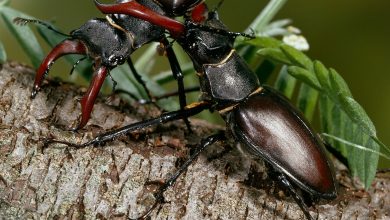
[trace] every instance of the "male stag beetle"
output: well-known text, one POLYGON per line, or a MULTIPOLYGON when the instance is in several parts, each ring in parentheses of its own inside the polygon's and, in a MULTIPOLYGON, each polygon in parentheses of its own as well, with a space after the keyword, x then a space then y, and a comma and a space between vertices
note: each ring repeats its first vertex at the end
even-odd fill
POLYGON ((147 127, 189 117, 197 114, 204 110, 218 111, 226 122, 226 131, 215 134, 205 138, 186 162, 169 178, 163 184, 155 194, 155 204, 139 218, 147 217, 163 200, 163 192, 170 187, 206 147, 218 141, 226 140, 230 135, 252 155, 263 159, 269 164, 276 174, 277 179, 290 193, 308 219, 313 219, 297 188, 315 198, 333 199, 337 196, 336 183, 331 163, 326 156, 323 143, 305 120, 301 113, 284 97, 276 91, 268 87, 261 86, 256 76, 233 48, 233 43, 237 34, 229 31, 218 18, 215 11, 209 12, 203 1, 195 0, 186 0, 175 2, 164 0, 157 1, 164 13, 133 0, 115 4, 102 4, 95 0, 95 4, 100 11, 106 14, 122 14, 134 17, 153 24, 168 31, 171 37, 175 39, 191 58, 200 80, 201 101, 187 106, 177 111, 164 113, 159 117, 142 121, 102 134, 83 144, 77 144, 59 140, 51 139, 49 143, 61 143, 78 148, 103 143, 124 134, 147 127), (185 22, 181 23, 171 17, 184 14, 185 22))
MULTIPOLYGON (((41 87, 44 78, 48 73, 51 66, 56 60, 62 56, 69 54, 80 54, 85 55, 93 61, 94 72, 92 81, 87 91, 84 95, 81 100, 82 113, 80 122, 74 130, 80 129, 86 125, 89 119, 95 100, 104 81, 110 70, 127 61, 136 79, 144 88, 147 92, 149 99, 153 99, 145 84, 136 71, 130 58, 132 53, 143 45, 153 41, 161 42, 165 47, 165 51, 169 59, 169 62, 172 67, 173 73, 178 82, 180 106, 182 110, 186 104, 185 92, 182 73, 176 57, 165 36, 165 28, 155 25, 147 21, 139 19, 135 17, 121 14, 107 15, 106 19, 99 18, 95 18, 88 21, 79 28, 71 32, 64 41, 55 46, 42 62, 37 70, 35 80, 31 97, 34 98, 41 87)), ((153 1, 145 0, 137 0, 139 4, 161 14, 165 13, 163 9, 153 1)), ((16 18, 15 23, 23 25, 27 23, 32 22, 45 25, 56 32, 65 35, 57 31, 52 27, 41 21, 21 18, 16 18)), ((183 118, 188 128, 190 128, 187 118, 183 118)), ((128 0, 117 0, 117 3, 128 2, 128 0)))

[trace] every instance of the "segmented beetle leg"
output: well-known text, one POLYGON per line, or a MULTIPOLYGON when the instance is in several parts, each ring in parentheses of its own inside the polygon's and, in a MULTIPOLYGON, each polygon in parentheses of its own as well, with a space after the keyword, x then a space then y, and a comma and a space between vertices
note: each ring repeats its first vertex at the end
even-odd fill
MULTIPOLYGON (((160 42, 164 47, 165 48, 165 52, 171 67, 172 73, 177 82, 178 86, 178 93, 179 97, 180 109, 183 110, 187 104, 186 99, 185 89, 184 82, 184 76, 180 66, 179 62, 175 53, 172 46, 171 47, 170 43, 166 37, 164 37, 160 42)), ((190 121, 185 116, 183 119, 185 123, 189 134, 193 132, 191 126, 190 121)))
POLYGON ((143 88, 147 95, 149 99, 149 102, 153 102, 154 98, 152 94, 148 88, 147 89, 146 83, 142 78, 141 76, 136 69, 132 60, 131 57, 128 57, 127 62, 130 69, 133 74, 134 77, 137 81, 143 88))
POLYGON ((45 76, 48 74, 50 67, 55 61, 57 59, 67 54, 86 54, 87 50, 86 47, 81 41, 77 40, 72 40, 66 39, 53 48, 51 51, 45 58, 42 62, 37 70, 37 71, 31 96, 33 98, 35 97, 37 93, 40 89, 45 76))
POLYGON ((169 176, 169 178, 161 184, 162 183, 156 182, 161 185, 157 192, 155 194, 154 192, 155 200, 155 201, 153 205, 143 214, 139 217, 136 219, 144 219, 151 214, 152 211, 162 203, 165 202, 164 199, 164 192, 176 182, 176 181, 188 168, 208 146, 213 144, 218 141, 221 141, 226 139, 225 133, 224 132, 220 132, 218 133, 210 136, 204 139, 202 139, 201 143, 197 146, 194 152, 180 167, 175 173, 169 176))
POLYGON ((87 123, 89 119, 96 99, 99 93, 101 87, 108 73, 108 68, 104 66, 98 66, 95 70, 92 81, 86 93, 85 93, 80 101, 82 110, 81 119, 77 127, 72 130, 76 131, 84 127, 87 123))
POLYGON ((308 208, 303 199, 298 193, 284 174, 280 173, 277 173, 277 178, 280 183, 286 188, 293 198, 303 212, 305 216, 308 220, 313 220, 313 219, 308 209, 308 208))
POLYGON ((52 144, 58 143, 59 144, 63 144, 69 147, 78 148, 80 148, 85 147, 85 146, 81 144, 81 145, 73 143, 66 141, 56 140, 58 139, 52 138, 46 138, 44 141, 44 146, 46 147, 52 144))

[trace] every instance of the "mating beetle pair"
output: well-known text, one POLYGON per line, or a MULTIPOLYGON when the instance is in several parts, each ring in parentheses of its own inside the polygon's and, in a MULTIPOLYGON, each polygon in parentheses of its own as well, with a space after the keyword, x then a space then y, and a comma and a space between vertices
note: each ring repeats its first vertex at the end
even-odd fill
POLYGON ((238 34, 229 31, 219 19, 215 11, 208 11, 206 4, 199 0, 186 0, 178 1, 158 0, 154 1, 142 0, 127 0, 119 1, 115 4, 102 4, 94 1, 100 11, 108 15, 107 19, 92 19, 70 34, 70 38, 57 45, 43 61, 37 72, 32 96, 34 96, 41 85, 44 76, 54 60, 65 54, 73 53, 84 54, 93 59, 95 71, 90 87, 81 100, 82 110, 82 119, 78 127, 83 127, 87 122, 95 100, 101 86, 109 71, 126 61, 130 62, 129 56, 134 50, 151 41, 159 41, 164 43, 174 76, 178 79, 181 109, 163 114, 159 117, 132 124, 116 130, 101 134, 89 142, 80 145, 57 140, 49 141, 80 147, 103 143, 125 133, 174 120, 185 119, 204 110, 218 111, 226 122, 226 131, 205 138, 188 160, 162 186, 155 195, 156 203, 140 217, 146 217, 163 199, 163 192, 176 181, 176 180, 207 146, 231 136, 249 151, 251 155, 262 158, 273 168, 278 181, 283 184, 301 208, 307 218, 312 218, 301 195, 296 191, 296 187, 316 198, 332 199, 337 196, 336 183, 331 164, 324 153, 324 145, 299 112, 281 95, 273 89, 260 85, 257 77, 233 48, 233 42, 238 34), (202 101, 185 106, 184 88, 179 64, 165 36, 166 31, 189 55, 199 76, 202 101), (178 16, 184 16, 184 23, 174 20, 178 16))

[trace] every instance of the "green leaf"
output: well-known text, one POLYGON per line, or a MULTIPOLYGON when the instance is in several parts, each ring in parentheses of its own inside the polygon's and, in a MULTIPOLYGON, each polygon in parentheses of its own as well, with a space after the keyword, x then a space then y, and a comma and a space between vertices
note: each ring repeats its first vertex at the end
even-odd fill
POLYGON ((7 59, 7 55, 6 54, 5 49, 1 41, 0 42, 0 64, 1 64, 5 63, 7 59))
POLYGON ((360 126, 361 129, 365 131, 368 135, 372 136, 376 136, 376 131, 375 127, 370 119, 364 110, 359 103, 358 103, 352 98, 347 96, 343 96, 338 100, 340 100, 340 104, 342 109, 346 112, 351 120, 355 123, 360 126))
MULTIPOLYGON (((159 85, 163 85, 171 82, 175 80, 172 74, 172 71, 170 70, 166 70, 168 71, 165 71, 155 75, 156 76, 152 77, 152 81, 154 81, 158 83, 159 85)), ((184 76, 186 76, 194 73, 193 64, 189 62, 182 65, 181 64, 182 71, 184 76)))
POLYGON ((281 92, 287 97, 288 97, 290 100, 292 96, 296 85, 296 79, 290 75, 289 74, 287 70, 288 69, 287 66, 283 66, 279 74, 274 87, 281 92))
POLYGON ((246 44, 258 47, 259 48, 279 48, 282 44, 282 42, 274 38, 268 37, 256 37, 256 38, 246 41, 245 40, 245 45, 246 44))
POLYGON ((258 78, 261 84, 266 83, 267 83, 268 80, 277 67, 276 66, 273 62, 267 59, 263 60, 262 61, 262 62, 255 67, 254 71, 258 78))
POLYGON ((311 72, 303 68, 296 66, 292 66, 288 67, 288 73, 307 84, 320 91, 321 90, 321 86, 317 79, 317 77, 311 72))
POLYGON ((318 98, 318 91, 314 89, 306 84, 302 84, 299 91, 297 103, 298 108, 302 111, 308 121, 311 122, 314 114, 318 98))
POLYGON ((139 98, 146 98, 140 92, 143 88, 139 85, 137 81, 131 73, 131 71, 128 65, 122 65, 115 68, 111 71, 111 74, 114 79, 118 83, 116 86, 117 89, 123 90, 128 92, 134 95, 139 98))
MULTIPOLYGON (((353 143, 343 139, 337 137, 329 134, 323 133, 321 135, 327 138, 330 138, 335 140, 339 142, 361 150, 373 153, 378 155, 388 160, 390 160, 390 156, 389 156, 385 154, 380 152, 381 151, 376 151, 369 148, 364 147, 364 146, 353 143)), ((373 141, 375 141, 374 139, 373 141)))
POLYGON ((10 4, 11 0, 0 0, 0 7, 7 6, 10 4))
POLYGON ((312 71, 313 67, 313 64, 310 58, 309 58, 302 52, 288 45, 283 44, 283 45, 280 46, 280 48, 283 52, 289 59, 292 64, 306 69, 310 71, 312 71))
POLYGON ((371 136, 361 129, 361 126, 353 121, 345 111, 337 104, 324 94, 322 94, 319 102, 320 110, 320 119, 323 132, 327 133, 327 141, 334 147, 341 152, 342 155, 346 157, 353 176, 358 176, 363 182, 366 188, 368 188, 376 173, 376 169, 379 157, 379 151, 380 147, 371 136))
MULTIPOLYGON (((305 83, 301 87, 298 96, 298 106, 310 120, 315 111, 318 95, 317 89, 321 92, 321 98, 319 103, 320 111, 320 119, 323 131, 329 134, 370 150, 362 152, 362 148, 352 148, 341 142, 336 139, 331 139, 331 144, 345 156, 351 169, 352 174, 359 177, 367 189, 374 177, 379 158, 377 154, 373 153, 379 151, 380 147, 388 148, 377 139, 374 125, 362 107, 354 100, 350 91, 345 81, 335 70, 326 68, 321 62, 317 61, 312 62, 305 54, 289 46, 283 44, 279 41, 275 39, 268 39, 265 37, 253 40, 250 44, 260 48, 259 54, 280 64, 287 65, 289 74, 305 83)), ((284 89, 283 81, 280 81, 278 86, 284 89)))
POLYGON ((379 145, 381 149, 385 149, 386 151, 390 153, 390 148, 380 141, 377 137, 371 136, 372 139, 379 145))
POLYGON ((287 25, 291 24, 292 21, 289 19, 281 19, 283 20, 279 20, 273 21, 270 23, 263 29, 262 34, 262 35, 267 36, 284 36, 290 34, 291 34, 286 27, 287 25))
POLYGON ((286 57, 284 53, 278 49, 272 48, 264 48, 259 50, 258 49, 257 54, 258 54, 276 62, 281 63, 288 65, 291 65, 290 60, 286 57))
MULTIPOLYGON (((332 134, 337 134, 338 137, 345 137, 345 133, 340 131, 344 131, 342 122, 343 121, 345 120, 341 119, 346 114, 339 114, 339 112, 337 108, 335 108, 335 104, 324 94, 323 94, 321 95, 320 96, 319 107, 320 113, 321 131, 325 133, 332 134)), ((348 152, 346 148, 341 143, 336 141, 331 140, 327 142, 332 145, 331 146, 337 150, 346 158, 348 158, 348 152)))
POLYGON ((18 41, 30 59, 34 67, 38 67, 43 59, 44 55, 43 51, 36 38, 34 34, 30 28, 25 26, 20 26, 13 24, 13 20, 17 17, 32 18, 21 12, 15 10, 8 7, 2 7, 0 11, 1 16, 3 19, 6 25, 11 32, 18 41))
POLYGON ((319 61, 314 61, 313 64, 314 68, 314 72, 318 81, 320 84, 323 90, 330 91, 331 89, 331 87, 329 77, 329 72, 323 64, 319 61))
MULTIPOLYGON (((157 95, 161 95, 166 92, 165 91, 165 90, 148 76, 150 73, 153 67, 155 62, 156 48, 156 44, 152 44, 148 45, 148 47, 136 61, 134 64, 135 68, 148 88, 152 94, 157 95)), ((142 98, 147 98, 147 95, 143 87, 137 83, 138 84, 132 86, 134 86, 138 89, 138 93, 140 94, 142 98)), ((130 72, 127 73, 129 74, 134 75, 130 72)), ((127 86, 131 86, 131 85, 127 85, 127 86)))
POLYGON ((342 77, 333 69, 330 69, 329 74, 330 82, 333 91, 337 91, 337 93, 342 95, 343 96, 348 96, 352 97, 352 95, 346 83, 342 77))

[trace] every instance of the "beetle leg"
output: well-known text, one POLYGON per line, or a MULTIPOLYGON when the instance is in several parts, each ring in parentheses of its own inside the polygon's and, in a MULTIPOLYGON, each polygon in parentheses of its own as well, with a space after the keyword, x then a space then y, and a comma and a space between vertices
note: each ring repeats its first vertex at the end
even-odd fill
POLYGON ((34 98, 39 90, 45 76, 49 72, 50 66, 54 63, 56 59, 67 54, 86 54, 87 50, 86 46, 80 41, 78 40, 70 40, 68 39, 63 41, 56 46, 51 51, 42 62, 39 67, 36 74, 35 80, 31 97, 34 98))
POLYGON ((53 143, 59 143, 67 145, 71 147, 80 148, 86 147, 92 145, 100 145, 108 141, 110 141, 122 135, 130 133, 130 132, 146 128, 154 125, 163 124, 167 122, 178 120, 184 117, 189 117, 197 114, 201 112, 206 109, 210 109, 211 104, 207 102, 198 102, 188 106, 183 110, 181 110, 164 113, 160 116, 155 118, 149 119, 125 126, 112 131, 107 132, 99 135, 93 139, 89 141, 82 144, 77 144, 69 142, 54 139, 50 138, 45 140, 45 145, 53 143))
POLYGON ((107 14, 124 14, 129 15, 142 20, 147 21, 153 24, 164 28, 168 30, 172 35, 176 36, 180 36, 184 35, 185 31, 185 26, 180 22, 176 20, 160 14, 142 5, 135 0, 131 0, 127 2, 122 3, 110 4, 103 4, 96 0, 94 0, 96 6, 102 13, 107 14))
MULTIPOLYGON (((142 99, 139 99, 138 97, 131 93, 125 90, 121 89, 116 89, 115 92, 115 94, 125 94, 129 96, 140 104, 144 105, 145 104, 153 104, 157 101, 161 100, 162 99, 168 98, 179 95, 179 93, 180 92, 176 91, 169 92, 160 96, 157 96, 153 97, 153 101, 146 100, 142 99)), ((197 92, 201 91, 199 86, 193 86, 195 87, 186 88, 184 89, 184 93, 197 92)))
POLYGON ((92 81, 87 91, 83 96, 80 102, 81 103, 82 113, 80 122, 77 128, 76 128, 72 130, 77 130, 85 126, 89 119, 94 104, 101 87, 107 75, 108 71, 107 67, 100 65, 95 69, 95 70, 92 81))
POLYGON ((180 176, 182 174, 186 171, 189 166, 190 165, 197 159, 201 152, 203 152, 206 148, 208 146, 218 141, 221 141, 226 139, 224 132, 220 132, 220 133, 215 134, 208 137, 202 140, 200 144, 196 147, 194 152, 175 173, 170 176, 162 185, 154 195, 155 197, 155 201, 153 205, 143 214, 139 217, 136 219, 145 219, 160 203, 164 202, 164 198, 163 194, 167 189, 173 185, 180 176))
MULTIPOLYGON (((131 71, 133 74, 133 75, 139 84, 142 86, 146 93, 150 101, 150 102, 154 102, 154 98, 151 93, 149 89, 147 87, 145 82, 142 78, 141 76, 136 69, 132 60, 131 57, 128 57, 127 62, 131 71)), ((142 99, 141 101, 143 101, 142 99)))
MULTIPOLYGON (((186 105, 186 98, 184 84, 184 80, 183 82, 184 77, 179 63, 175 53, 174 52, 172 47, 167 39, 168 38, 164 38, 160 41, 164 46, 169 62, 171 67, 172 73, 178 84, 178 91, 180 107, 181 111, 186 105)), ((191 126, 189 121, 187 118, 183 118, 189 132, 191 132, 191 126)))
POLYGON ((196 23, 200 23, 206 20, 208 16, 208 9, 206 4, 204 3, 202 3, 198 5, 191 11, 191 20, 196 23))
POLYGON ((299 206, 308 220, 313 220, 312 216, 311 216, 307 206, 306 205, 303 199, 298 193, 295 189, 291 184, 289 180, 287 179, 285 175, 281 173, 277 173, 277 178, 280 183, 289 191, 295 201, 299 206))

